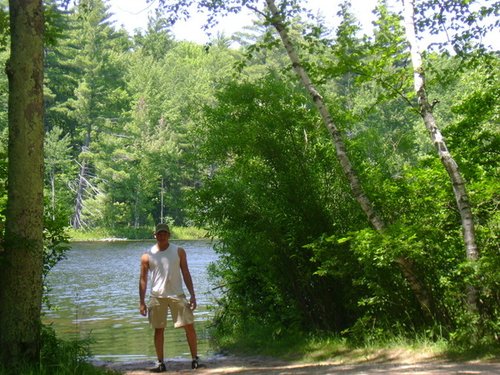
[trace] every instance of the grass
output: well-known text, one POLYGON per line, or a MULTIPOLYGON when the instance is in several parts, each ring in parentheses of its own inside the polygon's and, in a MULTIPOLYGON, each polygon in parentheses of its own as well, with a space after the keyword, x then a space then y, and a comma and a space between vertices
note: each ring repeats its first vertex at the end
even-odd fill
MULTIPOLYGON (((72 241, 96 241, 108 239, 141 240, 153 240, 153 228, 147 227, 134 228, 126 227, 113 229, 105 228, 96 228, 88 230, 79 230, 69 229, 68 233, 72 241)), ((181 227, 171 226, 171 238, 174 240, 194 240, 207 238, 207 232, 203 229, 192 227, 181 227)))
POLYGON ((383 340, 372 340, 367 343, 355 344, 342 337, 330 335, 316 334, 289 333, 269 339, 273 336, 268 332, 254 330, 252 334, 239 335, 235 338, 225 338, 219 341, 219 345, 226 351, 240 355, 257 355, 268 356, 290 361, 311 363, 325 361, 342 364, 356 364, 368 362, 391 362, 410 363, 434 360, 451 360, 460 362, 473 360, 486 361, 500 361, 500 345, 492 346, 461 348, 456 347, 444 339, 432 340, 422 337, 416 337, 412 339, 397 336, 384 338, 383 340))
POLYGON ((35 363, 28 363, 24 362, 20 364, 9 363, 5 364, 0 363, 0 375, 86 375, 116 375, 119 373, 103 368, 99 368, 88 362, 88 360, 91 356, 90 348, 91 339, 63 340, 57 337, 53 328, 49 326, 43 325, 41 335, 41 350, 39 360, 35 363))
MULTIPOLYGON (((225 351, 242 356, 267 356, 290 361, 306 363, 328 362, 334 364, 389 363, 415 363, 436 360, 450 360, 455 362, 474 361, 498 361, 500 357, 500 345, 460 349, 453 346, 445 340, 432 341, 423 336, 412 339, 397 336, 387 337, 382 340, 370 340, 368 344, 353 344, 343 337, 323 334, 302 334, 298 332, 282 332, 274 335, 260 327, 255 327, 250 334, 239 335, 235 338, 226 337, 218 343, 225 351)), ((0 364, 0 375, 119 375, 115 371, 95 366, 88 362, 91 355, 89 349, 90 339, 68 341, 57 338, 54 331, 51 327, 44 326, 42 337, 42 351, 39 364, 25 365, 14 369, 5 367, 0 364)))
POLYGON ((97 367, 89 363, 81 362, 75 365, 62 362, 51 366, 47 366, 43 364, 25 365, 12 369, 8 369, 0 365, 0 375, 74 375, 119 375, 119 373, 111 370, 97 367))
POLYGON ((208 238, 208 232, 203 229, 192 227, 177 227, 173 226, 171 230, 172 232, 172 239, 176 240, 195 240, 208 238))

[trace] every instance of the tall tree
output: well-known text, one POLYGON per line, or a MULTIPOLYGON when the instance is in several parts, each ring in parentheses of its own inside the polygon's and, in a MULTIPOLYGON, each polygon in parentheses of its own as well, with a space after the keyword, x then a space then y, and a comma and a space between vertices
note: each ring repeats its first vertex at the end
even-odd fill
POLYGON ((174 40, 169 29, 168 24, 159 11, 157 11, 154 17, 149 17, 148 22, 147 30, 143 33, 139 31, 134 36, 135 49, 141 49, 144 54, 145 55, 153 57, 156 61, 161 60, 173 46, 174 40))
POLYGON ((0 261, 0 356, 3 363, 9 367, 24 361, 35 361, 39 358, 40 340, 40 321, 42 290, 43 242, 43 62, 44 21, 42 0, 26 0, 20 1, 10 0, 9 5, 10 19, 11 55, 6 68, 9 81, 9 100, 8 111, 9 131, 8 196, 5 241, 0 261))
MULTIPOLYGON (((406 34, 409 42, 414 74, 414 86, 418 101, 419 107, 419 112, 421 116, 442 163, 448 174, 451 181, 461 219, 462 227, 467 259, 474 262, 479 258, 478 250, 475 237, 475 231, 472 211, 464 180, 457 164, 449 151, 440 129, 437 125, 433 112, 434 104, 429 101, 427 94, 426 86, 425 69, 417 40, 415 21, 415 10, 414 0, 404 0, 404 11, 406 34)), ((478 311, 478 290, 470 285, 467 292, 467 298, 469 306, 472 311, 478 311)))
POLYGON ((74 64, 78 68, 77 85, 74 94, 74 98, 67 101, 66 105, 70 112, 69 116, 74 119, 77 128, 76 132, 81 150, 78 161, 80 169, 75 186, 75 201, 74 212, 71 223, 74 228, 80 228, 85 225, 83 213, 86 197, 95 195, 99 190, 93 180, 94 159, 99 150, 99 135, 103 133, 114 133, 113 125, 116 121, 117 115, 122 109, 124 105, 122 100, 127 98, 123 88, 123 68, 118 57, 119 53, 128 47, 124 34, 114 31, 110 24, 108 8, 102 0, 87 0, 79 2, 77 11, 73 16, 78 27, 78 35, 73 35, 80 49, 80 53, 76 58, 74 64))

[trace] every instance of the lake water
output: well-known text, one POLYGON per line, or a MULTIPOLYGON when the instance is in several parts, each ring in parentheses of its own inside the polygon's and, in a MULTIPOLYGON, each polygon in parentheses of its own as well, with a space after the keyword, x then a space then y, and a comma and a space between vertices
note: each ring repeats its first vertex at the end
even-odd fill
MULTIPOLYGON (((128 361, 150 359, 156 359, 153 341, 153 332, 146 319, 139 312, 138 286, 140 267, 140 258, 143 252, 153 245, 153 241, 140 242, 96 242, 74 243, 66 258, 57 264, 51 271, 48 277, 50 291, 48 295, 53 308, 49 310, 44 308, 44 322, 53 326, 60 337, 69 339, 92 337, 91 352, 97 360, 128 361)), ((214 286, 210 284, 207 273, 207 266, 218 259, 209 241, 171 241, 186 250, 188 262, 196 293, 198 306, 195 312, 195 325, 198 336, 198 353, 203 356, 209 356, 211 352, 209 343, 208 328, 212 314, 210 307, 215 299, 214 286)), ((183 329, 174 329, 169 315, 165 337, 165 358, 191 358, 183 329)))

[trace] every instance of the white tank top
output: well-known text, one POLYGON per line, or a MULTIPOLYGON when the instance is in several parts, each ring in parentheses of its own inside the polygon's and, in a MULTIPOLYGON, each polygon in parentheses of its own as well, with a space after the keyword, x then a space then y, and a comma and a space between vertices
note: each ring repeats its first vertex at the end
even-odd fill
POLYGON ((178 253, 178 246, 174 245, 170 243, 167 249, 160 251, 155 244, 148 252, 149 260, 149 266, 151 285, 151 296, 160 298, 175 297, 184 294, 182 286, 182 282, 180 266, 180 259, 178 253))

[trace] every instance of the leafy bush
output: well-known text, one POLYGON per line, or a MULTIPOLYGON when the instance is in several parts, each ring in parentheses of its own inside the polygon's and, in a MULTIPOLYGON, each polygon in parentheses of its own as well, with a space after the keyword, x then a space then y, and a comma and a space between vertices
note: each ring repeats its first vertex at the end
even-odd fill
POLYGON ((212 274, 223 287, 223 296, 219 302, 216 322, 221 331, 239 334, 258 324, 266 326, 273 338, 293 329, 340 329, 351 322, 351 314, 345 309, 346 303, 340 300, 350 287, 350 281, 316 276, 317 263, 311 262, 312 252, 304 246, 335 227, 341 232, 354 225, 361 215, 349 195, 330 143, 323 128, 317 126, 317 119, 302 91, 272 74, 256 83, 230 83, 219 93, 217 106, 207 108, 205 122, 198 136, 202 140, 198 156, 207 168, 207 176, 193 193, 192 199, 197 208, 198 225, 208 228, 209 233, 221 241, 216 250, 220 256, 218 263, 212 267, 212 274))

